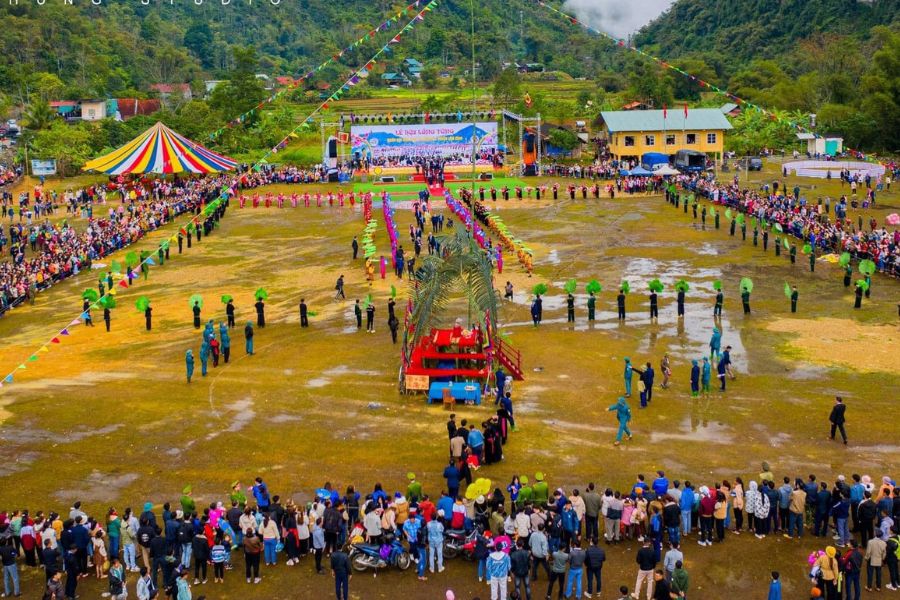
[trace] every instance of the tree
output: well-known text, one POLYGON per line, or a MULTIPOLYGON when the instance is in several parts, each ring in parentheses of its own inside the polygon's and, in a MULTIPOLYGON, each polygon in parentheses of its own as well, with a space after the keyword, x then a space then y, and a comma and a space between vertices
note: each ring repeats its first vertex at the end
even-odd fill
POLYGON ((47 128, 56 117, 56 113, 52 108, 47 101, 37 97, 29 106, 24 116, 24 125, 28 128, 34 130, 41 130, 47 128))
MULTIPOLYGON (((258 61, 256 51, 252 45, 247 47, 234 47, 233 52, 235 67, 229 74, 229 80, 227 84, 219 85, 214 89, 210 99, 210 105, 224 114, 227 118, 232 119, 256 106, 265 94, 260 82, 256 77, 256 70, 258 61)), ((249 115, 249 122, 255 122, 258 115, 249 115)))
POLYGON ((429 65, 424 68, 421 73, 421 80, 425 88, 429 89, 433 89, 437 87, 439 75, 437 68, 433 65, 429 65))
POLYGON ((191 25, 185 32, 184 37, 184 45, 195 56, 200 60, 202 65, 206 68, 212 67, 213 51, 213 34, 206 20, 191 25))
POLYGON ((442 316, 455 293, 463 293, 468 300, 470 311, 477 323, 487 314, 492 330, 496 331, 497 315, 499 304, 498 295, 493 286, 493 273, 490 259, 463 227, 456 227, 454 234, 443 237, 441 245, 442 255, 427 255, 416 273, 416 283, 413 293, 413 310, 410 321, 410 334, 407 348, 412 351, 420 337, 429 335, 432 328, 442 323, 442 316))
POLYGON ((519 80, 519 76, 514 68, 507 68, 502 72, 495 82, 493 88, 493 95, 495 103, 501 106, 509 105, 517 101, 522 95, 519 80))
POLYGON ((566 151, 573 151, 579 144, 580 140, 574 133, 567 129, 559 128, 554 128, 549 135, 549 141, 551 145, 566 151))
POLYGON ((64 175, 72 175, 78 172, 81 166, 90 159, 94 152, 91 142, 94 128, 86 123, 77 123, 72 126, 58 119, 47 128, 38 131, 35 135, 32 145, 35 158, 44 159, 56 159, 59 172, 64 175))

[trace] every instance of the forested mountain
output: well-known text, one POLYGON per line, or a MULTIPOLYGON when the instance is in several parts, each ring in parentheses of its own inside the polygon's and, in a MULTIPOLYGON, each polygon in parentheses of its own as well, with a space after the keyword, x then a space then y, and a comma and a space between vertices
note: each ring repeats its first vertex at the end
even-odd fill
POLYGON ((858 42, 870 38, 870 30, 877 25, 900 24, 900 0, 734 0, 727 2, 711 2, 707 0, 677 0, 669 10, 644 28, 635 39, 641 46, 652 45, 658 48, 662 56, 673 58, 688 55, 704 54, 733 68, 749 62, 754 59, 779 57, 793 52, 798 41, 821 34, 831 34, 851 37, 858 42))
MULTIPOLYGON (((132 90, 145 90, 154 82, 194 82, 225 77, 233 64, 233 46, 254 45, 260 58, 260 71, 274 75, 297 75, 330 56, 406 6, 409 1, 363 0, 284 0, 277 6, 266 0, 232 0, 228 6, 208 0, 199 5, 189 0, 153 1, 147 7, 136 1, 104 0, 99 6, 80 0, 67 7, 62 0, 49 0, 42 6, 32 1, 0 6, 0 90, 22 102, 37 89, 50 88, 71 98, 117 96, 132 90)), ((574 28, 562 27, 532 3, 497 0, 479 0, 476 4, 478 48, 483 78, 490 79, 499 72, 501 62, 517 60, 539 62, 577 76, 585 74, 591 63, 578 53, 592 53, 597 44, 574 28)), ((424 62, 454 65, 469 55, 469 1, 445 0, 397 49, 401 56, 415 56, 424 62)), ((342 58, 343 70, 358 68, 411 17, 406 16, 402 23, 342 58)), ((323 73, 321 78, 334 82, 335 73, 323 73)))

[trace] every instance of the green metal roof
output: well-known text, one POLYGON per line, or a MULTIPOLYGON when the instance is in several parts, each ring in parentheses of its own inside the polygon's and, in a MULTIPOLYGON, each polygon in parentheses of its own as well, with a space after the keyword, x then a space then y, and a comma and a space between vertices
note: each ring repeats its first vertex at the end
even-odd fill
POLYGON ((733 128, 729 121, 720 109, 689 109, 686 119, 682 107, 668 109, 667 118, 663 119, 663 110, 607 111, 602 111, 601 116, 603 121, 607 126, 610 132, 634 132, 672 130, 729 130, 733 128))

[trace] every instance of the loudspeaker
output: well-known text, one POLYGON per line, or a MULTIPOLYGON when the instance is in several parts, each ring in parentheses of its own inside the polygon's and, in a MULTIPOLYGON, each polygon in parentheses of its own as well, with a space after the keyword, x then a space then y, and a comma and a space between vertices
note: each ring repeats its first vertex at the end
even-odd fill
POLYGON ((383 183, 394 183, 395 181, 395 177, 393 176, 382 176, 379 180, 383 183))
POLYGON ((328 158, 335 158, 338 156, 337 145, 337 140, 333 138, 329 138, 327 145, 327 154, 328 158))

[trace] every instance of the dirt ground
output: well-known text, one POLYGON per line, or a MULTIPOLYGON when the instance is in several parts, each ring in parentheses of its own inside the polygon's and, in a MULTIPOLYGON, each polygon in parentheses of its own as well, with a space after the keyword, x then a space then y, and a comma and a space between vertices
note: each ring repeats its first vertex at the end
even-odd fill
MULTIPOLYGON (((668 476, 701 484, 738 476, 753 479, 766 459, 777 476, 814 473, 827 480, 857 472, 879 477, 894 470, 900 457, 893 420, 873 417, 894 412, 898 388, 897 283, 876 275, 871 298, 856 312, 836 266, 823 263, 811 274, 804 259, 795 264, 709 225, 705 230, 657 196, 497 205, 505 223, 537 253, 534 278, 508 259, 496 287, 512 281, 517 294, 501 311, 502 333, 524 355, 526 380, 512 386, 519 431, 512 434, 503 462, 478 472, 505 487, 513 474, 547 473, 551 486, 583 489, 589 481, 625 490, 639 474, 665 469, 668 476), (622 392, 623 357, 657 365, 667 351, 674 362, 672 388, 655 390, 650 409, 640 411, 632 398, 634 441, 614 448, 615 420, 607 409, 622 392), (724 285, 723 345, 731 344, 738 378, 708 400, 690 399, 688 380, 690 361, 706 353, 712 328, 713 280, 724 285), (827 441, 827 416, 836 393, 847 399, 849 447, 827 441), (528 289, 540 281, 550 286, 541 327, 530 325, 528 289), (659 324, 649 324, 646 283, 657 276, 667 286, 661 297, 659 324), (602 285, 595 324, 586 323, 584 284, 596 277, 602 285), (573 277, 579 282, 576 324, 566 324, 563 283, 573 277), (747 275, 755 281, 752 316, 741 315, 737 282, 747 275), (673 284, 682 277, 690 283, 685 321, 676 321, 673 284), (626 323, 615 320, 615 289, 623 279, 631 284, 626 323), (782 290, 785 281, 799 285, 800 313, 792 316, 782 290)), ((406 297, 405 285, 392 278, 367 286, 361 261, 351 261, 350 240, 364 229, 361 212, 345 209, 237 209, 235 205, 212 236, 152 271, 149 280, 121 292, 109 334, 98 315, 93 330, 79 325, 0 390, 0 506, 60 511, 81 498, 91 514, 152 502, 176 502, 184 485, 191 484, 199 504, 223 498, 231 481, 263 475, 274 493, 304 501, 328 479, 340 489, 351 483, 367 493, 378 480, 390 491, 404 488, 405 473, 415 471, 428 493, 438 495, 446 453, 445 410, 397 392, 399 350, 390 342, 386 305, 391 283, 406 297), (193 384, 185 383, 184 353, 198 350, 201 336, 192 326, 188 298, 197 292, 204 297, 203 319, 225 320, 220 295, 234 295, 239 327, 232 332, 232 360, 201 378, 198 360, 193 384), (256 355, 246 356, 241 325, 253 318, 252 293, 258 286, 268 289, 267 327, 256 332, 256 355), (376 300, 376 335, 357 331, 351 306, 370 292, 376 300), (154 328, 148 333, 133 301, 148 295, 154 308, 154 328), (302 296, 316 314, 309 329, 299 328, 298 302, 302 296), (334 282, 343 273, 348 301, 334 301, 334 282)), ((745 534, 711 550, 686 543, 685 556, 695 598, 763 597, 771 569, 783 572, 786 598, 806 598, 806 555, 826 544, 806 536, 800 543, 772 536, 761 542, 745 534)), ((6 374, 80 314, 80 291, 96 284, 96 272, 63 283, 0 320, 0 365, 6 374)), ((455 560, 446 572, 420 584, 411 573, 358 574, 351 583, 353 598, 442 598, 448 586, 461 598, 490 597, 471 564, 455 560)), ((228 584, 199 586, 193 597, 252 598, 329 597, 331 577, 315 577, 309 559, 301 567, 265 569, 263 585, 248 588, 237 571, 228 574, 228 584)), ((608 549, 603 598, 622 584, 634 586, 636 543, 608 549)), ((486 406, 457 408, 458 417, 481 420, 492 411, 486 406)), ((398 229, 406 242, 412 211, 397 209, 398 229)), ((379 209, 378 252, 390 251, 379 209)), ((168 233, 160 231, 139 246, 148 249, 168 233)), ((885 213, 899 203, 895 194, 883 197, 885 213)), ((25 573, 26 590, 33 591, 38 572, 25 573)), ((79 589, 82 594, 101 590, 92 580, 79 589)), ((462 302, 446 318, 466 317, 462 302)))

